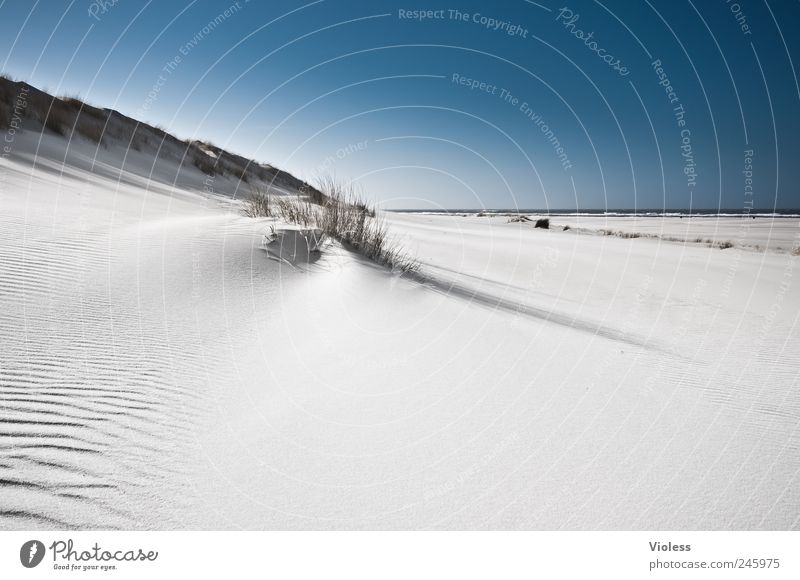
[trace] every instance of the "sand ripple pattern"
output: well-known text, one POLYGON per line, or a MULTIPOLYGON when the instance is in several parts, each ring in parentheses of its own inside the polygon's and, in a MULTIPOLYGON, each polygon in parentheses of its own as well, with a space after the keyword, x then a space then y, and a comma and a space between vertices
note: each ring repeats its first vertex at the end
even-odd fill
POLYGON ((90 224, 78 208, 66 209, 51 221, 13 210, 0 215, 0 487, 0 529, 44 527, 71 528, 126 528, 174 526, 186 482, 180 477, 184 452, 196 438, 194 431, 200 362, 170 339, 176 325, 163 313, 169 298, 160 270, 165 240, 155 234, 148 244, 135 234, 137 225, 114 222, 113 216, 90 224), (131 270, 115 266, 125 261, 140 266, 131 270))

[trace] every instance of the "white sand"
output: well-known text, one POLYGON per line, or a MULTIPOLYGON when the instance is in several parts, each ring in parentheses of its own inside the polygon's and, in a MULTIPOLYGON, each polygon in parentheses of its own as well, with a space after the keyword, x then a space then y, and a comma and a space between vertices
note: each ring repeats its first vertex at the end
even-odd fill
POLYGON ((603 230, 617 232, 639 233, 644 235, 670 239, 675 238, 692 242, 702 239, 704 244, 710 240, 716 243, 730 242, 735 246, 755 251, 789 252, 800 244, 800 219, 793 217, 789 218, 776 215, 769 216, 760 215, 753 217, 723 216, 661 217, 639 216, 635 217, 613 216, 556 216, 551 219, 555 228, 568 225, 572 228, 597 232, 603 230))
POLYGON ((800 527, 800 432, 797 258, 785 254, 538 230, 499 219, 390 214, 391 231, 422 260, 423 283, 402 279, 332 246, 317 261, 294 268, 268 258, 261 245, 267 222, 243 218, 218 198, 161 184, 143 188, 133 173, 118 183, 71 166, 67 172, 35 171, 20 157, 2 163, 0 230, 0 366, 2 502, 0 528, 83 527, 240 529, 462 528, 559 529, 795 529, 800 527))

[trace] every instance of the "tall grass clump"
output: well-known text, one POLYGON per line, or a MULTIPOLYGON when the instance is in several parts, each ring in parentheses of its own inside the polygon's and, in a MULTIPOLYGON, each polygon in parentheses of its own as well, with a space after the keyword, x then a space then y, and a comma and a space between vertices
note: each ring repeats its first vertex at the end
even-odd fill
POLYGON ((267 191, 259 189, 253 189, 248 199, 244 201, 243 211, 246 216, 251 218, 264 217, 271 217, 274 215, 273 211, 272 198, 271 194, 267 191))
POLYGON ((549 229, 550 225, 550 221, 549 218, 538 218, 535 223, 534 228, 549 229))
POLYGON ((411 272, 418 269, 418 263, 406 252, 399 247, 395 241, 390 238, 387 225, 377 213, 373 205, 365 201, 352 185, 347 185, 330 176, 319 180, 318 188, 326 199, 321 211, 321 219, 318 225, 324 233, 349 248, 371 260, 395 271, 404 272, 411 272))
POLYGON ((367 202, 352 186, 343 184, 331 177, 320 178, 318 186, 311 195, 291 196, 272 196, 267 192, 255 190, 245 202, 243 210, 248 217, 277 217, 286 222, 320 229, 324 235, 337 241, 347 248, 396 272, 410 272, 418 269, 418 263, 404 251, 390 238, 387 226, 371 204, 367 202))
POLYGON ((323 209, 318 206, 305 199, 295 197, 281 196, 274 199, 275 207, 275 215, 287 222, 308 227, 316 227, 321 228, 320 222, 321 220, 320 215, 323 209))

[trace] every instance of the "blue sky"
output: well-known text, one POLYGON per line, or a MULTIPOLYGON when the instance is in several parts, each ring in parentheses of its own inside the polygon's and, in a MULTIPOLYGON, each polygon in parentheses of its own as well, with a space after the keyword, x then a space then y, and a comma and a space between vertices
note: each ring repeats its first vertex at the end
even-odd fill
POLYGON ((308 179, 323 171, 358 182, 372 199, 395 208, 688 208, 799 207, 800 91, 793 64, 800 65, 796 27, 800 22, 800 2, 655 1, 483 2, 380 2, 198 1, 186 3, 124 0, 0 3, 0 56, 4 72, 58 94, 69 94, 164 127, 181 137, 203 138, 244 155, 275 164, 308 179), (752 190, 746 186, 747 167, 752 165, 752 190))

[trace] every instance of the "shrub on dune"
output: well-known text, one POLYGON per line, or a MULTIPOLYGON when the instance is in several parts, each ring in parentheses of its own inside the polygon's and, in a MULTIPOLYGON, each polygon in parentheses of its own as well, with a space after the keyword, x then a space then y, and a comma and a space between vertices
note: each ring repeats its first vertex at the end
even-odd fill
POLYGON ((549 229, 550 225, 550 221, 549 218, 540 218, 536 220, 534 228, 538 228, 545 229, 549 229))

